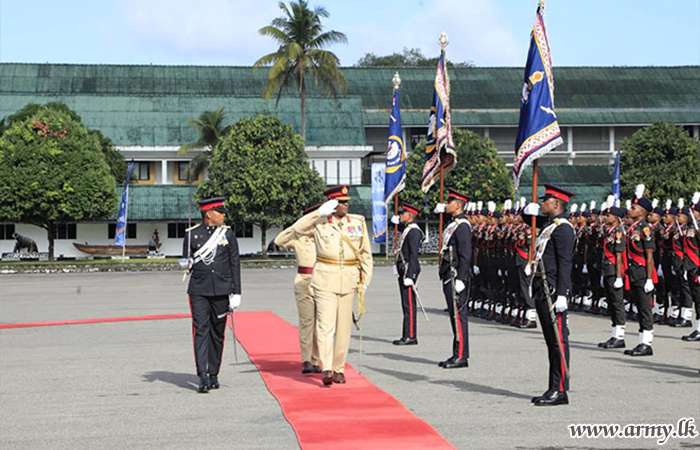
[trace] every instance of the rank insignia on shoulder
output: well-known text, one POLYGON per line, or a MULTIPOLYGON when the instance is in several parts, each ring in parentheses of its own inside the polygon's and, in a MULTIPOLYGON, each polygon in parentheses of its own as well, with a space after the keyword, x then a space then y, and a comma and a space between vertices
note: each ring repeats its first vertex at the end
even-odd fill
POLYGON ((228 245, 228 241, 224 236, 224 239, 223 237, 219 243, 219 245, 228 245))

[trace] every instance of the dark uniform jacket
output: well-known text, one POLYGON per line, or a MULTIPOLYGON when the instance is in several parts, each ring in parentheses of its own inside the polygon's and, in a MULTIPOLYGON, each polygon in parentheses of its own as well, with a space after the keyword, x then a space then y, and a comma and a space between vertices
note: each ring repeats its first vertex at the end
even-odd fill
POLYGON ((604 252, 602 274, 604 276, 616 276, 616 266, 618 254, 621 259, 625 251, 625 240, 623 228, 618 225, 607 230, 603 245, 603 254, 604 252))
POLYGON ((396 265, 398 273, 405 278, 410 278, 415 282, 420 272, 419 256, 419 252, 423 237, 423 233, 421 229, 416 226, 409 231, 403 241, 400 251, 400 255, 397 255, 396 261, 396 265))
MULTIPOLYGON (((187 293, 192 294, 210 296, 220 296, 232 294, 241 294, 240 261, 238 244, 234 233, 229 227, 218 244, 216 255, 211 264, 207 265, 201 261, 195 263, 191 269, 191 276, 187 293)), ((207 226, 202 223, 190 229, 184 238, 183 247, 183 257, 189 257, 194 258, 195 252, 204 245, 216 230, 216 226, 207 226), (188 253, 188 241, 191 247, 188 253)))
MULTIPOLYGON (((638 282, 647 279, 646 258, 646 254, 645 250, 650 249, 655 251, 656 247, 655 239, 649 223, 644 220, 640 220, 633 224, 627 232, 627 242, 626 242, 628 265, 627 274, 631 282, 638 282)), ((653 271, 654 275, 657 272, 653 271)))
POLYGON ((452 253, 452 265, 456 270, 456 279, 465 282, 471 277, 471 264, 472 250, 471 245, 472 241, 471 236, 471 227, 463 213, 452 218, 452 220, 463 220, 451 236, 448 242, 443 242, 443 249, 439 269, 439 276, 441 280, 446 280, 451 277, 450 264, 450 248, 452 253))
MULTIPOLYGON (((573 227, 568 223, 567 214, 561 214, 554 218, 539 216, 537 218, 537 228, 542 230, 553 223, 556 218, 562 223, 556 227, 552 234, 543 254, 542 258, 548 283, 556 289, 554 296, 564 296, 569 297, 572 290, 571 276, 573 264, 575 237, 575 232, 573 227)), ((524 214, 521 215, 526 223, 530 223, 532 216, 524 214)))

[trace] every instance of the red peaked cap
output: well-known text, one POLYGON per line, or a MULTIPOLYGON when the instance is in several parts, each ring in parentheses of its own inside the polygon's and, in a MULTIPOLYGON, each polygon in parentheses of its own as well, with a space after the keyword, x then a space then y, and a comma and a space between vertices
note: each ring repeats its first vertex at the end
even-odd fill
POLYGON ((321 205, 320 202, 319 204, 316 204, 305 209, 303 212, 304 215, 308 214, 318 209, 321 205))
POLYGON ((553 197, 568 203, 575 194, 572 192, 565 189, 549 183, 543 183, 545 190, 545 194, 539 198, 546 199, 550 197, 553 197))
POLYGON ((204 199, 198 202, 201 211, 205 211, 214 209, 218 209, 223 210, 224 213, 228 211, 224 204, 226 197, 213 197, 215 198, 204 199))
POLYGON ((407 202, 403 202, 402 204, 401 213, 406 212, 413 213, 411 214, 419 215, 420 211, 420 209, 414 205, 411 204, 407 202))
POLYGON ((337 185, 339 186, 330 187, 324 190, 324 194, 327 198, 329 200, 333 199, 338 200, 350 200, 349 193, 349 189, 347 185, 337 185))
POLYGON ((447 201, 454 200, 459 200, 465 202, 467 202, 472 198, 466 194, 460 192, 453 188, 448 188, 448 197, 447 201))

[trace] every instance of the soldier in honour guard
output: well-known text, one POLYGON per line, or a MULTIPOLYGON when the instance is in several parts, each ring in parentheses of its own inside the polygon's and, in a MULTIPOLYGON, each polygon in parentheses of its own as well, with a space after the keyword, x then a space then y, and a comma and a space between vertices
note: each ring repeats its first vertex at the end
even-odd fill
POLYGON ((534 274, 532 282, 532 291, 537 312, 548 351, 549 369, 549 379, 548 388, 543 395, 531 398, 535 406, 548 406, 568 404, 569 378, 568 374, 569 362, 569 335, 567 313, 567 304, 572 292, 572 260, 574 253, 575 232, 565 213, 567 205, 574 193, 552 184, 544 183, 545 191, 540 203, 532 203, 526 206, 523 212, 523 220, 530 224, 532 216, 537 216, 540 210, 546 217, 537 217, 537 226, 541 231, 537 239, 537 250, 532 270, 534 274))
POLYGON ((602 248, 603 252, 602 276, 606 299, 612 322, 612 335, 606 342, 599 343, 598 347, 606 349, 613 348, 626 348, 625 340, 626 314, 624 306, 624 280, 626 267, 625 250, 625 230, 622 224, 622 219, 626 213, 620 208, 614 206, 614 199, 611 194, 606 203, 609 207, 605 208, 602 212, 605 222, 606 230, 602 248))
POLYGON ((187 271, 191 276, 188 288, 192 320, 195 361, 199 384, 197 392, 206 394, 211 389, 218 389, 220 386, 218 378, 223 352, 227 313, 238 307, 241 301, 241 286, 239 249, 235 234, 224 222, 227 211, 224 197, 217 197, 199 201, 203 222, 188 229, 183 244, 183 256, 186 260, 187 271))
POLYGON ((515 263, 517 274, 518 286, 522 312, 520 320, 515 324, 518 328, 525 329, 530 329, 537 328, 537 315, 534 301, 530 293, 530 278, 526 272, 526 269, 529 258, 529 251, 532 235, 530 224, 524 221, 521 214, 523 209, 526 205, 524 203, 525 199, 521 198, 521 207, 517 210, 516 221, 518 225, 515 238, 514 247, 516 252, 515 263))
POLYGON ((303 217, 292 226, 296 235, 313 235, 316 251, 316 260, 311 281, 317 313, 316 329, 322 373, 322 384, 328 386, 337 383, 346 383, 344 372, 349 348, 353 321, 353 311, 354 297, 358 295, 358 314, 364 313, 364 294, 372 279, 373 262, 367 227, 363 216, 348 213, 350 196, 347 184, 326 189, 324 193, 328 200, 315 211, 303 217))
MULTIPOLYGON (((672 200, 667 198, 664 211, 662 209, 662 220, 663 224, 660 228, 658 233, 657 244, 660 248, 660 267, 658 271, 659 275, 663 275, 665 288, 663 297, 660 300, 663 313, 659 321, 660 324, 667 325, 672 316, 674 307, 678 307, 679 287, 676 273, 673 267, 674 252, 673 237, 674 231, 676 227, 676 219, 677 209, 672 206, 672 200)), ((657 294, 657 300, 660 298, 657 294)))
POLYGON ((683 270, 681 276, 684 283, 687 287, 687 291, 682 300, 680 319, 676 322, 674 326, 679 327, 692 327, 692 321, 693 309, 695 309, 696 315, 696 328, 695 332, 683 337, 683 340, 690 341, 700 340, 698 333, 700 329, 700 325, 697 325, 700 309, 700 286, 698 278, 700 269, 700 239, 698 235, 698 222, 696 214, 700 200, 700 193, 696 193, 692 199, 690 207, 686 206, 679 208, 677 219, 681 227, 681 231, 683 236, 684 258, 683 270))
POLYGON ((693 229, 692 233, 686 232, 686 250, 693 263, 693 267, 687 271, 687 276, 695 309, 695 316, 696 322, 694 331, 688 335, 682 336, 682 340, 696 342, 700 341, 700 229, 698 225, 700 222, 700 192, 696 192, 693 197, 693 203, 690 209, 690 218, 693 225, 693 229))
POLYGON ((629 293, 631 304, 636 305, 639 324, 639 344, 633 349, 625 350, 625 355, 636 356, 650 356, 654 354, 651 346, 653 339, 653 324, 652 297, 657 275, 653 257, 656 245, 654 236, 646 219, 649 212, 653 209, 651 201, 644 197, 644 185, 640 184, 635 187, 635 198, 628 213, 633 221, 626 234, 626 244, 628 268, 627 273, 629 281, 629 293))
POLYGON ((440 362, 439 366, 446 369, 468 367, 469 350, 468 331, 468 312, 467 303, 471 278, 471 266, 472 250, 471 227, 464 214, 464 206, 469 200, 469 196, 449 187, 447 204, 437 204, 435 213, 447 213, 452 216, 452 220, 443 232, 442 246, 439 263, 439 276, 443 286, 443 291, 449 312, 453 334, 452 355, 444 361, 440 362))
MULTIPOLYGON (((321 373, 318 344, 316 337, 316 310, 311 282, 313 267, 316 261, 316 250, 312 235, 296 235, 293 225, 279 233, 274 241, 275 245, 294 250, 298 267, 294 282, 294 291, 299 317, 299 338, 302 363, 301 374, 321 373)), ((308 215, 320 207, 320 203, 306 209, 302 215, 308 215)))
POLYGON ((403 228, 397 244, 395 258, 395 265, 399 286, 403 316, 402 337, 393 341, 393 345, 417 345, 417 339, 417 297, 415 287, 420 272, 419 253, 425 235, 415 221, 420 212, 419 208, 404 201, 399 216, 392 217, 391 223, 401 222, 403 228))

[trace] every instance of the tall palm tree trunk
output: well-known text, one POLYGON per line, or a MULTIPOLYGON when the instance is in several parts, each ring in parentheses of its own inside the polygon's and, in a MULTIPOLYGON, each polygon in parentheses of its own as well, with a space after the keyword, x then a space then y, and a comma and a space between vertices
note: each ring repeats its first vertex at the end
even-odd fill
POLYGON ((306 134, 306 101, 305 94, 304 71, 303 62, 299 72, 299 87, 301 107, 301 132, 302 138, 305 144, 306 134))

